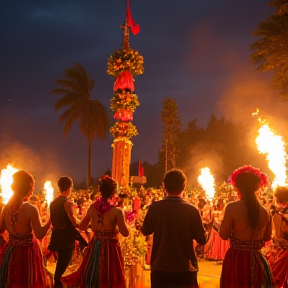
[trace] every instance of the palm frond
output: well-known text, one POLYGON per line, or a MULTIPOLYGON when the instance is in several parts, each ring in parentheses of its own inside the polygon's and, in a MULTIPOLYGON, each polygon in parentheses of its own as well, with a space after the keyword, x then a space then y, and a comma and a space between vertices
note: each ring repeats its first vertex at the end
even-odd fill
POLYGON ((97 135, 99 139, 104 140, 107 135, 109 131, 110 123, 109 113, 106 107, 102 104, 96 100, 91 100, 89 103, 89 108, 86 109, 86 113, 85 117, 81 117, 80 124, 80 129, 81 133, 85 136, 85 138, 89 140, 93 139, 97 135))
POLYGON ((86 71, 82 65, 76 62, 73 66, 64 70, 64 77, 55 81, 57 87, 51 91, 51 94, 58 94, 64 96, 55 103, 54 110, 56 112, 62 108, 66 109, 59 117, 60 122, 65 124, 64 127, 64 135, 67 135, 73 124, 79 120, 79 128, 81 132, 87 140, 92 141, 95 136, 97 135, 99 139, 104 139, 109 132, 110 122, 111 124, 109 112, 106 107, 97 100, 92 100, 90 94, 95 82, 93 79, 90 79, 86 71))
POLYGON ((64 107, 70 106, 76 103, 78 103, 79 99, 78 100, 78 95, 72 93, 68 94, 68 92, 65 96, 57 101, 54 107, 54 111, 56 112, 60 109, 64 107))
POLYGON ((61 123, 68 121, 72 118, 76 120, 75 121, 78 119, 80 119, 81 113, 77 108, 76 110, 74 105, 72 105, 69 109, 65 110, 60 116, 59 119, 61 123))

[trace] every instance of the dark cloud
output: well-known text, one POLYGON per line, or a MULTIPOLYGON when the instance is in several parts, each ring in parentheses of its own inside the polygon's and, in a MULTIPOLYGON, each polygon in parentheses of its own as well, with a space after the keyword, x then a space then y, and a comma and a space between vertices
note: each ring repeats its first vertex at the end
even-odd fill
MULTIPOLYGON (((106 74, 107 60, 110 54, 122 46, 122 31, 119 27, 125 20, 125 1, 113 0, 102 1, 54 0, 47 1, 17 0, 0 2, 0 151, 5 151, 5 157, 0 157, 2 167, 6 162, 13 162, 17 151, 19 157, 21 149, 11 149, 17 147, 24 147, 24 154, 36 160, 37 170, 32 164, 28 167, 44 176, 54 171, 55 176, 68 173, 80 181, 86 177, 87 145, 76 126, 65 139, 62 134, 63 125, 58 122, 59 114, 52 111, 58 96, 49 94, 56 79, 62 76, 64 70, 78 61, 86 68, 91 78, 95 79, 95 87, 92 94, 109 108, 109 101, 113 94, 113 78, 106 74)), ((136 91, 141 104, 135 111, 134 120, 139 132, 138 136, 133 139, 132 161, 140 160, 156 163, 158 151, 161 147, 161 119, 160 115, 163 100, 168 97, 174 98, 178 105, 184 127, 188 121, 198 118, 201 125, 205 125, 211 113, 232 117, 229 95, 232 94, 233 103, 244 94, 248 103, 253 94, 234 92, 241 87, 251 87, 254 78, 260 87, 265 84, 258 81, 249 62, 249 46, 253 40, 252 31, 273 12, 268 6, 268 0, 178 0, 152 0, 138 1, 130 0, 133 19, 141 25, 140 35, 130 35, 130 46, 144 56, 145 73, 136 78, 136 91)), ((92 153, 93 175, 98 176, 111 166, 112 156, 112 137, 110 136, 103 142, 95 139, 92 153)), ((244 99, 241 108, 232 110, 242 111, 247 105, 244 99)))

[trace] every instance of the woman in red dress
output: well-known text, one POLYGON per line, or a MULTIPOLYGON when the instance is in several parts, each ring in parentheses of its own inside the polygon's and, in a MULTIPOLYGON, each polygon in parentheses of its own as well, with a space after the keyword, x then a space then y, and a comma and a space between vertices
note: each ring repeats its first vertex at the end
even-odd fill
POLYGON ((268 261, 275 279, 276 287, 288 288, 288 187, 278 187, 275 191, 274 196, 277 202, 276 212, 273 218, 273 243, 270 250, 267 255, 268 261))
POLYGON ((9 201, 4 207, 1 214, 0 223, 0 233, 7 232, 9 240, 0 245, 0 288, 46 288, 48 283, 46 282, 47 272, 45 268, 43 256, 39 246, 37 240, 44 238, 50 226, 50 219, 43 227, 41 224, 38 209, 27 201, 33 192, 35 183, 33 177, 25 171, 18 171, 13 176, 13 182, 12 186, 13 194, 9 201))
POLYGON ((113 179, 108 176, 104 176, 100 181, 100 191, 102 196, 90 205, 86 215, 79 225, 79 229, 85 231, 90 222, 94 235, 85 252, 82 262, 77 271, 69 275, 62 277, 61 281, 69 286, 67 287, 94 288, 126 288, 126 282, 124 276, 124 263, 118 238, 118 231, 126 238, 129 234, 128 227, 125 221, 124 213, 121 208, 110 205, 109 201, 115 193, 117 184, 113 179))
POLYGON ((228 240, 223 240, 219 235, 219 228, 222 221, 224 212, 223 213, 224 205, 223 199, 218 199, 218 201, 214 211, 212 212, 213 216, 214 222, 211 230, 209 239, 207 243, 204 247, 205 258, 216 261, 216 264, 221 264, 223 259, 224 259, 226 253, 230 246, 230 244, 228 240))
POLYGON ((225 256, 223 263, 220 285, 221 288, 270 288, 274 287, 273 282, 273 277, 269 266, 261 251, 267 241, 271 240, 272 228, 271 217, 270 213, 258 200, 256 192, 268 184, 267 176, 258 169, 248 165, 246 165, 234 171, 231 177, 231 182, 238 193, 240 200, 227 204, 225 211, 223 220, 220 227, 220 237, 225 240, 230 239, 230 247, 225 256))

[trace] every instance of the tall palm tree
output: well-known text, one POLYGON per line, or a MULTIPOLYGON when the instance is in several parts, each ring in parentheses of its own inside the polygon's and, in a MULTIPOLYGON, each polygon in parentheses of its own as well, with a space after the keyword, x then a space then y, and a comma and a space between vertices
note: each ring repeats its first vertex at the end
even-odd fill
POLYGON ((88 167, 87 188, 90 188, 91 174, 91 148, 92 142, 96 135, 101 141, 107 136, 110 125, 109 111, 105 106, 96 99, 91 99, 91 91, 94 85, 94 80, 89 78, 87 72, 81 64, 77 63, 71 67, 64 70, 64 77, 55 81, 58 88, 52 90, 51 94, 59 94, 63 96, 56 103, 53 110, 56 112, 64 108, 68 108, 62 112, 59 118, 60 122, 65 124, 63 132, 64 136, 68 134, 74 123, 79 122, 79 127, 80 131, 88 142, 88 167))

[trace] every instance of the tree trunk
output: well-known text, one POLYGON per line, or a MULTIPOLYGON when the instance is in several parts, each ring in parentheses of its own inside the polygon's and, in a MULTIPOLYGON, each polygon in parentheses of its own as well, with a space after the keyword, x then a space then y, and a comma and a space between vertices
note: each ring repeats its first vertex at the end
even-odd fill
POLYGON ((91 148, 92 140, 88 140, 88 166, 87 181, 87 189, 89 189, 91 180, 91 148))

